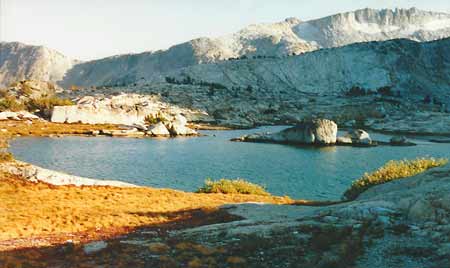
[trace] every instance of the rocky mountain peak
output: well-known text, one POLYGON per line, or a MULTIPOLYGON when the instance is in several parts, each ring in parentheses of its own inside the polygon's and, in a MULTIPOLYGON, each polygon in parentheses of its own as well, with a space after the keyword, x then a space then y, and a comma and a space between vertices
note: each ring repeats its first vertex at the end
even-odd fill
POLYGON ((54 50, 41 46, 34 46, 16 42, 0 42, 0 86, 4 87, 18 81, 31 79, 32 80, 53 81, 53 82, 61 80, 64 76, 67 70, 79 61, 73 60, 54 50))

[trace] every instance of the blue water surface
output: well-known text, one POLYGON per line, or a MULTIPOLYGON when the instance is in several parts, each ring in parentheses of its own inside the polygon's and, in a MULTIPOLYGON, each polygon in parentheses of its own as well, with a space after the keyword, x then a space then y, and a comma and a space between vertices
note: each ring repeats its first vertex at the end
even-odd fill
MULTIPOLYGON (((223 178, 242 178, 265 186, 270 193, 277 195, 287 195, 294 198, 311 199, 339 199, 345 189, 365 172, 374 170, 389 160, 411 158, 422 156, 450 157, 450 144, 437 144, 418 140, 418 146, 410 147, 401 147, 381 146, 373 148, 335 147, 319 148, 272 144, 232 142, 228 139, 251 133, 282 130, 281 125, 248 130, 214 131, 201 131, 208 136, 201 137, 158 139, 150 138, 138 139, 132 138, 82 137, 47 138, 26 137, 14 139, 11 143, 11 150, 17 159, 32 163, 43 167, 85 177, 121 180, 140 185, 194 191, 201 186, 206 178, 218 179, 223 178)), ((372 134, 376 139, 389 140, 388 136, 372 134)))

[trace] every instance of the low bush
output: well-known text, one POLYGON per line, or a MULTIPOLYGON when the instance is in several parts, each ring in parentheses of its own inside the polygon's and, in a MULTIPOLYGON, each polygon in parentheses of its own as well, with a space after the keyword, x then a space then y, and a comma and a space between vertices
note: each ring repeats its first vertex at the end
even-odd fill
POLYGON ((5 110, 14 111, 12 112, 18 111, 25 110, 26 106, 22 103, 17 101, 15 97, 7 95, 2 99, 0 101, 0 111, 7 111, 5 110))
POLYGON ((58 106, 66 106, 73 105, 75 104, 71 101, 72 100, 55 97, 44 97, 42 98, 30 99, 26 105, 27 105, 28 110, 32 111, 35 110, 48 111, 53 109, 53 107, 58 106))
POLYGON ((163 123, 168 122, 167 118, 165 118, 162 114, 158 112, 156 115, 149 114, 144 118, 144 122, 149 125, 153 125, 158 123, 161 122, 163 123))
POLYGON ((431 168, 442 166, 448 163, 448 159, 422 158, 418 158, 414 160, 402 160, 398 161, 392 160, 388 162, 383 166, 377 170, 371 173, 366 173, 359 179, 353 182, 350 188, 344 193, 344 197, 348 200, 355 200, 360 194, 373 186, 389 182, 395 180, 413 176, 423 172, 431 168))
POLYGON ((208 178, 205 182, 204 186, 198 189, 196 193, 211 193, 234 194, 244 194, 255 195, 270 196, 270 193, 267 192, 264 187, 256 184, 251 183, 242 179, 237 179, 233 180, 227 179, 221 179, 217 181, 213 181, 208 178))
POLYGON ((9 162, 13 160, 14 160, 14 159, 13 155, 9 152, 1 151, 0 154, 0 163, 5 162, 9 162))

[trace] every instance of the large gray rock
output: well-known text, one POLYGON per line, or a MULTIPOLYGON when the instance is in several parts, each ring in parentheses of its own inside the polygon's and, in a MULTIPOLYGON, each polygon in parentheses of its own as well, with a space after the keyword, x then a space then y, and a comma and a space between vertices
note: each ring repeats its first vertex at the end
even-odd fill
POLYGON ((330 120, 326 119, 319 119, 313 121, 313 131, 315 138, 315 143, 322 144, 332 144, 336 143, 336 140, 338 127, 336 123, 330 120))
POLYGON ((332 144, 336 143, 337 129, 337 125, 333 121, 325 119, 318 119, 307 122, 301 123, 294 127, 284 130, 277 134, 275 134, 275 140, 282 141, 291 143, 320 144, 332 144))
POLYGON ((307 144, 314 144, 323 145, 334 144, 336 143, 337 129, 337 125, 333 121, 326 119, 316 119, 307 122, 303 122, 294 127, 289 128, 277 133, 269 133, 248 135, 235 140, 246 141, 253 141, 257 142, 260 141, 265 142, 284 143, 307 144))

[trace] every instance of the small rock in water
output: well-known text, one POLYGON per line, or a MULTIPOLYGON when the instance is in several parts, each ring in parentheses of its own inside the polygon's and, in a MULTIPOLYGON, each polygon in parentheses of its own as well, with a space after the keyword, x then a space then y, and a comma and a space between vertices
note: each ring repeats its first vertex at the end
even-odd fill
POLYGON ((106 242, 102 241, 96 241, 94 242, 89 243, 85 245, 84 245, 83 249, 86 254, 91 254, 97 252, 106 248, 107 248, 108 244, 106 242))
POLYGON ((344 136, 351 139, 353 143, 368 145, 372 144, 372 140, 369 134, 365 131, 361 129, 357 129, 355 130, 350 131, 344 136))
POLYGON ((390 144, 393 145, 405 145, 403 146, 416 145, 413 143, 408 141, 406 137, 404 136, 395 136, 390 139, 390 144))
POLYGON ((337 143, 340 144, 352 144, 352 139, 349 137, 345 137, 346 136, 342 137, 337 137, 337 143))

